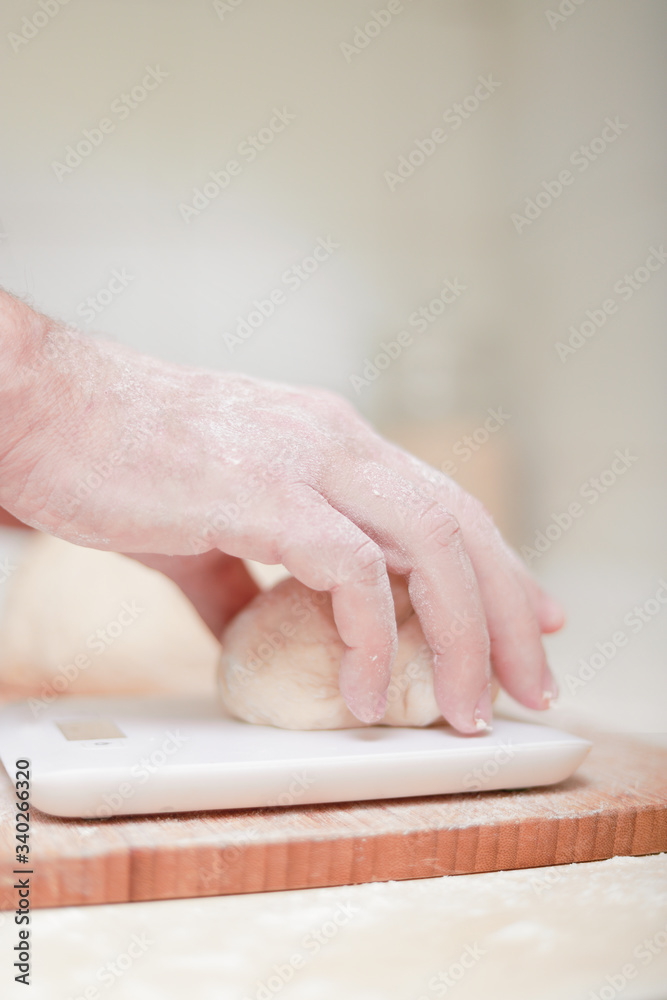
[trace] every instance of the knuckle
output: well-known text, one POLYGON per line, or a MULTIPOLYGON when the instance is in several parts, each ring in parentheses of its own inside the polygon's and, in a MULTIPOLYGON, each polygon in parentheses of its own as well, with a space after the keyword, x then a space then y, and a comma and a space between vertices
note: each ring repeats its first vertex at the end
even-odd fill
POLYGON ((480 500, 470 494, 464 493, 455 507, 458 516, 466 532, 476 539, 477 544, 489 552, 494 550, 497 552, 499 547, 506 548, 505 544, 501 534, 490 512, 480 500))
POLYGON ((368 583, 372 584, 377 582, 386 571, 386 564, 384 555, 380 546, 368 537, 360 543, 354 550, 352 554, 352 560, 354 571, 354 575, 358 582, 368 583))
POLYGON ((422 527, 425 541, 430 545, 444 548, 462 544, 462 536, 460 524, 454 513, 447 508, 439 504, 435 504, 428 508, 422 517, 422 527))

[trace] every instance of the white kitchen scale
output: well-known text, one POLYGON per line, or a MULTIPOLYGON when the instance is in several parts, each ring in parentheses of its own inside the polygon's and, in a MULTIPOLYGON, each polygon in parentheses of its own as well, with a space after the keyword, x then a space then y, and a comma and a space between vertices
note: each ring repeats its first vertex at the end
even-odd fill
POLYGON ((5 706, 0 712, 0 757, 12 781, 16 777, 17 761, 30 763, 30 804, 47 813, 63 817, 106 818, 113 816, 298 805, 523 788, 558 783, 572 774, 586 756, 592 744, 583 739, 549 727, 495 718, 492 732, 465 737, 443 723, 424 728, 377 726, 339 730, 295 731, 244 723, 228 716, 215 699, 62 697, 45 708, 41 702, 24 701, 5 706))

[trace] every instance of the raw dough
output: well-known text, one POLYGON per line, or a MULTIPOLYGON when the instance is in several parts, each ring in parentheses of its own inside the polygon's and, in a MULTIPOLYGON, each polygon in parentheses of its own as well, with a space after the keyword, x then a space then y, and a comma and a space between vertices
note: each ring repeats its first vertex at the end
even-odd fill
MULTIPOLYGON (((257 596, 228 625, 222 637, 223 650, 219 673, 220 695, 225 706, 235 717, 257 724, 268 724, 291 729, 325 729, 358 727, 363 725, 347 708, 338 688, 338 671, 344 647, 334 623, 330 594, 312 591, 294 578, 289 578, 257 596)), ((390 576, 398 627, 399 647, 393 670, 383 724, 399 726, 425 726, 442 717, 434 697, 432 659, 419 622, 410 603, 406 581, 402 577, 390 576)))
POLYGON ((45 705, 61 694, 207 694, 215 698, 215 675, 221 647, 179 588, 164 575, 121 555, 80 547, 37 532, 25 545, 22 557, 7 583, 0 633, 0 697, 34 697, 45 705))

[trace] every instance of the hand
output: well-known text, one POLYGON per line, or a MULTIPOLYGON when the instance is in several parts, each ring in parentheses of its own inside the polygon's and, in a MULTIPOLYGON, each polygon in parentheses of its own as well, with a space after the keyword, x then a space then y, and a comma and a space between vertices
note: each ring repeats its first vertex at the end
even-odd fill
POLYGON ((444 717, 461 732, 475 732, 491 721, 490 669, 514 698, 531 708, 546 708, 556 689, 541 644, 541 634, 562 626, 562 611, 541 589, 501 537, 482 505, 446 476, 381 438, 344 399, 323 390, 291 387, 232 374, 178 367, 57 328, 45 318, 39 347, 55 338, 62 344, 54 360, 36 374, 30 425, 0 453, 1 503, 23 521, 79 544, 125 552, 186 556, 218 550, 229 555, 283 565, 313 590, 331 590, 336 625, 347 648, 340 670, 340 690, 353 713, 366 723, 381 720, 396 642, 396 629, 387 569, 408 577, 410 597, 434 656, 436 698, 444 717))

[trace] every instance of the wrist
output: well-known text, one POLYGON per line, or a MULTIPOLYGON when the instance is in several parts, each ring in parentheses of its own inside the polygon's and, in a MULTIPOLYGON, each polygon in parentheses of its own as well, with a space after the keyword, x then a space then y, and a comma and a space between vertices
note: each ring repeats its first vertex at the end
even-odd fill
MULTIPOLYGON (((5 291, 0 291, 0 418, 0 462, 6 451, 12 450, 25 429, 34 421, 35 404, 44 393, 45 385, 49 378, 49 360, 56 356, 61 337, 50 334, 48 319, 5 291)), ((62 337, 68 337, 63 331, 62 337)))

